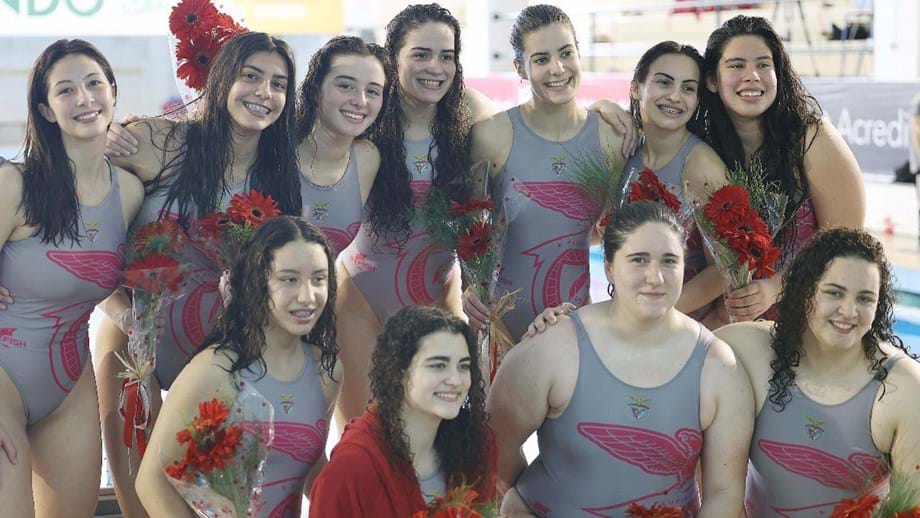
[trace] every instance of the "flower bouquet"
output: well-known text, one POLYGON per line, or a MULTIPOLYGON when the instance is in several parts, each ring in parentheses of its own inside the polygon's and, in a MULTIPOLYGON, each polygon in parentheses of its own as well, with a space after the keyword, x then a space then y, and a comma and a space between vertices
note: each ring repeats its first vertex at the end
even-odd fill
MULTIPOLYGON (((169 27, 174 48, 175 67, 177 78, 182 80, 188 89, 200 91, 205 88, 211 64, 222 46, 235 36, 248 30, 226 13, 219 11, 210 0, 182 0, 172 8, 169 18, 169 27)), ((191 102, 194 96, 191 92, 183 92, 183 102, 191 102)))
POLYGON ((273 436, 273 406, 249 384, 241 381, 237 397, 231 406, 219 399, 200 402, 198 413, 187 427, 176 433, 176 441, 186 449, 180 460, 167 459, 165 471, 169 481, 197 516, 204 518, 244 518, 253 514, 261 492, 262 470, 273 436))
MULTIPOLYGON (((920 518, 920 479, 910 477, 898 472, 893 472, 888 485, 888 494, 883 498, 879 497, 876 491, 869 491, 860 497, 852 499, 843 499, 833 510, 830 518, 920 518)), ((914 471, 920 471, 919 465, 914 471)))
POLYGON ((609 221, 613 212, 620 207, 624 200, 628 178, 622 167, 611 162, 606 153, 599 154, 587 154, 573 157, 572 167, 564 169, 566 176, 575 183, 586 197, 591 206, 591 211, 599 215, 604 214, 599 223, 599 227, 605 227, 609 221))
POLYGON ((628 188, 627 199, 630 203, 647 200, 662 204, 676 214, 680 213, 681 205, 680 201, 659 179, 652 169, 645 167, 636 180, 630 183, 628 188))
POLYGON ((773 244, 774 238, 787 222, 784 211, 789 198, 780 192, 776 183, 767 181, 761 166, 755 161, 749 172, 740 168, 728 173, 728 184, 710 193, 704 204, 697 200, 692 201, 694 216, 717 266, 727 281, 731 290, 742 288, 751 282, 755 276, 762 278, 771 276, 774 272, 773 265, 780 259, 781 250, 773 244))
POLYGON ((485 195, 481 198, 474 198, 464 204, 451 200, 441 191, 432 190, 424 207, 424 220, 432 240, 450 250, 454 250, 460 262, 466 282, 480 300, 488 303, 491 309, 488 326, 479 330, 478 338, 484 373, 488 373, 487 382, 492 382, 501 359, 516 342, 500 318, 513 309, 519 289, 496 296, 495 288, 499 267, 499 261, 506 225, 506 220, 500 204, 486 195, 490 179, 491 162, 477 163, 472 169, 473 179, 485 195))
POLYGON ((184 230, 175 221, 161 220, 145 224, 135 231, 132 237, 131 259, 126 269, 125 286, 133 291, 131 313, 132 319, 128 334, 127 350, 125 355, 115 353, 126 369, 117 375, 123 380, 119 401, 120 412, 124 419, 123 441, 126 447, 131 448, 136 440, 139 455, 143 457, 146 447, 146 431, 149 423, 150 407, 149 381, 156 364, 156 347, 160 332, 156 323, 161 310, 166 304, 178 298, 185 276, 185 268, 179 261, 186 238, 184 230))
POLYGON ((480 494, 472 487, 466 484, 462 484, 450 490, 442 497, 436 497, 427 510, 415 512, 411 518, 494 518, 498 516, 498 506, 496 502, 489 502, 481 504, 474 503, 480 494))
POLYGON ((627 518, 683 518, 683 513, 679 507, 665 506, 656 503, 650 507, 646 507, 636 503, 632 503, 628 508, 626 514, 627 518))
POLYGON ((193 222, 191 232, 192 239, 212 257, 216 259, 221 269, 225 270, 230 268, 236 259, 240 248, 252 235, 257 227, 266 221, 281 214, 275 201, 268 195, 263 195, 254 189, 246 193, 240 193, 232 196, 228 211, 212 213, 201 219, 193 222))

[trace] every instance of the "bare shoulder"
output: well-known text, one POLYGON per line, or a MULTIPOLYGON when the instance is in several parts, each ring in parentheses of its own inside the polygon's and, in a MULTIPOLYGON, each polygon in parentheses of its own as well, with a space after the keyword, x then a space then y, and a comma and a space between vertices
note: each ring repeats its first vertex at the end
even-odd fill
POLYGON ((489 160, 501 167, 507 159, 513 140, 513 129, 508 112, 500 112, 476 123, 471 130, 472 152, 474 162, 489 160))
POLYGON ((231 351, 222 350, 218 351, 216 346, 210 346, 194 356, 181 372, 174 385, 191 385, 195 387, 207 387, 228 381, 233 362, 236 358, 236 354, 231 351))
POLYGON ((752 378, 758 381, 765 375, 769 376, 769 364, 773 357, 773 352, 771 347, 773 323, 766 321, 757 321, 755 322, 745 322, 726 325, 714 331, 715 336, 729 346, 748 371, 752 378))
POLYGON ((600 139, 600 143, 608 159, 617 164, 625 164, 626 158, 622 152, 624 136, 620 134, 606 121, 598 115, 598 127, 600 139))
MULTIPOLYGON (((807 128, 805 139, 805 157, 806 173, 811 181, 815 181, 814 172, 821 173, 825 171, 832 173, 835 168, 842 167, 859 171, 859 167, 853 154, 843 137, 830 121, 825 118, 807 128)), ((837 170, 836 175, 843 174, 837 170)))
POLYGON ((898 388, 905 402, 910 401, 916 402, 917 394, 920 394, 920 362, 903 354, 904 353, 889 344, 883 344, 882 350, 891 357, 902 355, 891 366, 886 381, 888 381, 898 388))
POLYGON ((470 111, 471 118, 474 123, 494 115, 498 110, 494 102, 489 98, 474 88, 465 88, 463 92, 464 96, 464 102, 470 111))
POLYGON ((356 139, 353 145, 357 163, 358 171, 363 174, 367 172, 376 172, 380 164, 380 154, 378 149, 374 143, 369 140, 363 139, 356 139))
POLYGON ((683 171, 684 180, 693 184, 700 186, 712 188, 716 188, 727 183, 727 168, 718 155, 708 144, 701 142, 692 148, 685 161, 683 171))
POLYGON ((0 195, 0 203, 6 207, 17 207, 22 198, 24 183, 22 165, 8 161, 0 163, 0 195))

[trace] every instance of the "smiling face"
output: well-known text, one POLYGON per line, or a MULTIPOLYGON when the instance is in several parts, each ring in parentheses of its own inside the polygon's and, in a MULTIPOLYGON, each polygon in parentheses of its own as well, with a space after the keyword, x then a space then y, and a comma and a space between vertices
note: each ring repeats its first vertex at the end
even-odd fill
POLYGON ((573 30, 568 24, 557 22, 542 27, 527 34, 524 38, 523 51, 520 62, 516 60, 515 65, 519 75, 524 79, 528 79, 534 99, 551 104, 565 104, 574 100, 580 81, 580 59, 573 30))
POLYGON ((269 315, 269 327, 276 331, 294 337, 304 336, 309 334, 320 317, 326 304, 328 293, 329 264, 323 246, 297 239, 275 250, 268 285, 270 302, 269 315))
POLYGON ((854 257, 838 257, 832 260, 817 286, 813 301, 813 309, 808 317, 806 333, 826 347, 841 349, 847 349, 860 346, 862 338, 869 330, 874 320, 878 303, 880 284, 880 276, 878 267, 875 263, 854 257))
POLYGON ((718 66, 715 78, 708 78, 707 88, 718 95, 732 118, 758 119, 775 101, 777 94, 777 77, 771 50, 764 39, 759 36, 744 35, 731 38, 724 47, 718 66))
POLYGON ((688 56, 673 53, 660 56, 651 64, 644 82, 633 82, 630 95, 639 102, 643 129, 652 127, 668 130, 684 128, 699 105, 700 70, 696 62, 688 56))
POLYGON ((340 55, 333 58, 328 72, 322 83, 318 107, 319 119, 323 126, 339 134, 354 137, 362 134, 376 119, 382 107, 385 78, 383 66, 374 56, 340 55))
POLYGON ((436 22, 427 22, 407 32, 402 45, 397 54, 397 73, 401 95, 421 104, 436 104, 446 95, 452 84, 457 72, 454 32, 448 25, 436 22))
POLYGON ((406 394, 404 405, 408 411, 447 420, 457 417, 471 385, 471 360, 466 340, 463 335, 446 331, 438 331, 422 337, 419 341, 419 347, 406 373, 406 394))
POLYGON ((285 106, 289 76, 289 72, 283 58, 275 52, 254 52, 244 63, 236 80, 231 87, 227 101, 227 107, 235 129, 241 133, 246 134, 261 132, 279 119, 285 106))
POLYGON ((683 257, 683 245, 678 234, 664 223, 650 222, 641 225, 625 238, 620 249, 614 254, 612 263, 604 264, 607 278, 614 286, 617 305, 640 319, 656 319, 665 315, 675 304, 681 293, 684 266, 683 257))
POLYGON ((90 139, 104 136, 113 117, 115 102, 114 90, 99 63, 84 54, 75 53, 63 57, 54 64, 47 75, 48 94, 46 103, 39 104, 39 110, 45 119, 59 126, 63 138, 90 139))

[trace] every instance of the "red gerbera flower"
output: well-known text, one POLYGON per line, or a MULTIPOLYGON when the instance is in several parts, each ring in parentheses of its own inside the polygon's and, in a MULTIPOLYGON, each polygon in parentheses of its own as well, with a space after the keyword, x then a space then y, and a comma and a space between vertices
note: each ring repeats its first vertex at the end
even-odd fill
POLYGON ((680 211, 680 201, 665 185, 661 183, 657 176, 650 168, 646 167, 640 174, 638 179, 631 184, 629 189, 628 198, 629 202, 635 202, 645 200, 653 201, 664 205, 674 212, 680 211))
POLYGON ((210 0, 183 0, 173 8, 169 17, 169 24, 170 32, 180 40, 199 39, 206 37, 218 22, 219 12, 210 0))
POLYGON ((843 499, 833 510, 830 518, 871 518, 873 509, 880 502, 880 498, 873 494, 869 494, 857 499, 843 499))
POLYGON ((781 255, 781 250, 777 247, 773 246, 772 241, 768 235, 759 234, 755 234, 749 242, 747 250, 750 257, 749 265, 757 277, 762 278, 766 278, 772 275, 775 271, 771 266, 778 261, 781 255))
POLYGON ((139 258, 128 265, 125 275, 125 285, 130 288, 140 289, 152 293, 160 292, 165 288, 176 292, 183 278, 178 262, 175 258, 159 253, 154 253, 139 258))
POLYGON ((907 511, 895 513, 891 518, 920 518, 920 507, 916 507, 911 511, 907 511))
POLYGON ((466 203, 462 204, 455 201, 451 201, 449 211, 450 215, 458 215, 481 210, 491 210, 494 208, 494 204, 492 200, 480 199, 473 199, 466 203))
POLYGON ((658 504, 654 504, 649 508, 636 503, 632 503, 627 510, 626 516, 632 518, 682 518, 682 510, 676 507, 665 506, 658 504))
POLYGON ((241 442, 242 429, 238 424, 227 428, 216 430, 214 434, 213 442, 209 441, 210 448, 200 464, 203 471, 207 473, 215 469, 224 470, 227 464, 232 464, 233 460, 233 456, 241 442))
POLYGON ((213 239, 218 239, 225 228, 232 224, 232 220, 229 215, 223 212, 216 212, 207 215, 199 220, 197 228, 200 235, 206 238, 213 239))
POLYGON ((760 217, 757 211, 752 208, 748 208, 737 220, 717 223, 716 230, 717 235, 721 237, 725 237, 730 234, 738 234, 750 236, 756 234, 770 235, 769 227, 760 217))
POLYGON ((163 219, 147 223, 135 231, 134 236, 134 248, 136 253, 142 253, 146 250, 150 251, 163 253, 168 252, 180 253, 182 246, 182 239, 184 232, 176 221, 163 219))
POLYGON ((176 50, 176 56, 178 65, 177 72, 177 77, 184 80, 188 87, 197 90, 201 90, 205 88, 212 61, 220 49, 220 43, 209 37, 205 37, 194 40, 180 40, 176 50))
POLYGON ((718 226, 732 223, 741 219, 745 212, 751 209, 749 193, 742 187, 738 185, 726 185, 711 194, 709 200, 703 207, 703 213, 706 218, 718 226))
POLYGON ((263 195, 256 190, 252 190, 248 193, 235 194, 231 199, 228 213, 233 220, 238 223, 249 223, 254 227, 280 214, 280 212, 275 201, 268 195, 263 195))
POLYGON ((213 430, 218 428, 226 419, 229 415, 230 411, 224 402, 216 398, 209 401, 203 401, 199 403, 199 414, 193 418, 192 428, 200 434, 206 434, 213 430))
POLYGON ((481 256, 485 254, 488 250, 490 242, 490 235, 491 227, 486 223, 476 221, 469 228, 462 231, 458 237, 457 246, 457 255, 461 260, 468 261, 474 257, 481 256))
POLYGON ((236 22, 232 17, 224 13, 220 13, 217 18, 217 22, 212 32, 217 41, 222 45, 237 35, 249 31, 245 27, 236 22))

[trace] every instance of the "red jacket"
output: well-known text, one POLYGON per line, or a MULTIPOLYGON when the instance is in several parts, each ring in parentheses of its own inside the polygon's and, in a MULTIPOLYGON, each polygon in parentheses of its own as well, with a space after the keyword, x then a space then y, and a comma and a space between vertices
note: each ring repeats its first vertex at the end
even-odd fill
MULTIPOLYGON (((340 441, 333 450, 329 461, 324 467, 313 484, 309 500, 309 518, 410 518, 415 512, 427 509, 416 478, 407 474, 402 470, 394 469, 375 432, 379 420, 376 414, 376 407, 372 408, 347 425, 340 441)), ((487 482, 477 487, 482 502, 495 497, 495 470, 491 469, 487 482)))

